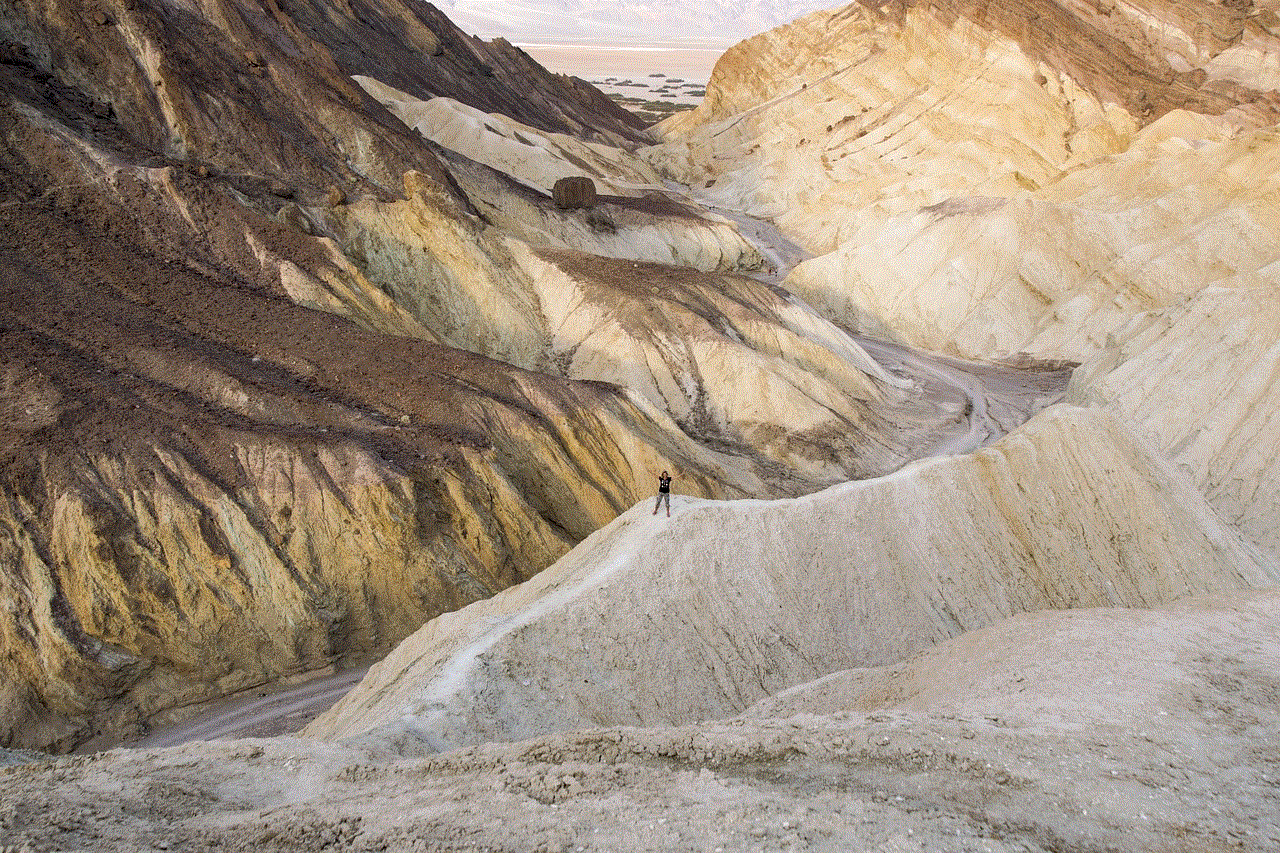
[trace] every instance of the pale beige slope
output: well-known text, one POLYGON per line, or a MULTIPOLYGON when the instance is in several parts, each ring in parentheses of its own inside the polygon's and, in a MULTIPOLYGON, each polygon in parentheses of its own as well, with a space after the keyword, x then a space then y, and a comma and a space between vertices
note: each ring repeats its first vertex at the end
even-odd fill
POLYGON ((1016 613, 1049 608, 1156 605, 1190 594, 1275 582, 1274 567, 1240 546, 1195 491, 1110 419, 1092 411, 1057 406, 1000 442, 976 454, 921 463, 879 480, 848 484, 790 502, 677 503, 673 519, 654 519, 643 504, 593 536, 533 581, 428 624, 372 670, 361 685, 306 730, 325 738, 363 738, 409 751, 528 736, 589 725, 668 723, 725 716, 783 688, 843 668, 891 663, 936 642, 1016 613))
POLYGON ((766 265, 761 253, 732 224, 706 210, 673 197, 657 186, 640 195, 599 195, 591 209, 558 209, 549 191, 526 187, 502 172, 448 151, 440 155, 474 207, 487 221, 513 237, 533 246, 561 247, 609 257, 678 265, 706 271, 757 271, 766 265))
POLYGON ((1270 12, 1243 13, 1210 4, 1117 3, 1102 12, 1086 4, 1044 2, 1030 5, 954 3, 876 11, 858 5, 819 14, 745 42, 725 55, 703 108, 664 124, 667 143, 644 152, 660 168, 694 184, 718 203, 774 217, 790 237, 825 255, 800 266, 786 284, 835 320, 925 347, 984 359, 1021 353, 1080 360, 1141 311, 1165 307, 1207 285, 1280 259, 1272 77, 1280 63, 1279 18, 1270 12), (748 65, 760 69, 750 82, 737 81, 748 65))
POLYGON ((816 14, 743 43, 722 58, 704 106, 662 126, 667 144, 640 152, 662 170, 698 187, 718 203, 775 219, 788 234, 814 252, 830 251, 852 236, 861 225, 963 195, 1007 196, 1055 177, 1066 165, 1121 150, 1136 124, 1124 110, 1104 103, 1065 77, 1050 75, 1011 40, 975 24, 915 8, 898 24, 855 5, 842 10, 816 14), (756 78, 753 89, 739 82, 741 77, 756 78))
POLYGON ((51 761, 0 751, 0 776, 9 809, 0 843, 112 852, 150 841, 158 848, 257 851, 411 849, 425 845, 473 849, 660 851, 986 851, 995 853, 1109 850, 1191 853, 1280 847, 1280 799, 1275 786, 1275 742, 1280 736, 1278 595, 1273 591, 1191 599, 1157 611, 1098 609, 1020 615, 942 644, 899 666, 833 676, 754 707, 751 716, 673 728, 597 728, 407 760, 379 750, 292 739, 193 743, 166 750, 129 750, 51 761))
POLYGON ((523 252, 515 245, 516 256, 530 273, 550 336, 550 350, 558 368, 571 378, 603 380, 626 388, 672 416, 691 436, 732 441, 747 454, 782 463, 799 478, 822 484, 894 470, 930 441, 939 425, 959 415, 959 402, 927 400, 918 384, 888 373, 846 332, 765 283, 739 275, 703 275, 667 265, 639 264, 550 249, 523 252))
MULTIPOLYGON (((331 234, 358 263, 361 281, 377 281, 396 307, 442 343, 555 375, 616 383, 666 414, 695 439, 729 443, 744 455, 783 467, 779 479, 795 475, 797 484, 779 486, 778 494, 892 470, 910 458, 914 444, 931 445, 930 434, 960 411, 954 399, 939 406, 924 400, 911 384, 887 374, 846 332, 762 282, 739 275, 704 273, 679 265, 636 262, 561 249, 535 248, 490 226, 442 210, 440 190, 412 172, 406 176, 406 199, 390 201, 365 198, 334 207, 299 210, 316 234, 331 234)), ((335 279, 330 293, 346 293, 350 284, 335 279)))
POLYGON ((992 359, 1025 352, 1041 357, 1081 359, 1105 344, 1108 336, 1145 311, 1172 306, 1206 286, 1272 266, 1280 257, 1280 139, 1272 129, 1228 134, 1220 123, 1179 111, 1139 132, 1128 150, 1074 171, 1043 190, 998 198, 952 198, 937 205, 868 224, 837 251, 799 266, 786 284, 833 317, 928 348, 992 359))
POLYGON ((731 224, 709 213, 667 203, 661 178, 648 163, 624 149, 525 126, 505 116, 483 113, 449 98, 417 99, 368 77, 356 77, 357 82, 409 126, 453 154, 450 168, 473 204, 494 224, 526 242, 574 249, 614 257, 684 265, 706 270, 758 269, 763 262, 759 254, 731 224), (590 210, 559 211, 550 199, 555 182, 571 175, 590 178, 603 198, 590 210), (478 167, 485 167, 510 179, 510 187, 478 167), (632 201, 646 195, 657 195, 659 204, 632 201), (677 207, 676 214, 662 208, 677 207))
POLYGON ((1232 280, 1233 287, 1208 287, 1184 304, 1137 319, 1111 346, 1083 364, 1073 376, 1071 398, 1109 408, 1145 435, 1192 478, 1223 518, 1235 524, 1248 539, 1275 554, 1280 554, 1280 533, 1275 522, 1280 513, 1280 467, 1276 438, 1280 433, 1280 298, 1274 283, 1280 267, 1275 266, 1232 280))
POLYGON ((958 715, 963 718, 993 718, 1002 726, 1036 726, 1060 733, 1088 733, 1100 720, 1147 729, 1185 726, 1197 717, 1201 679, 1208 677, 1237 678, 1246 673, 1273 673, 1280 660, 1280 644, 1274 634, 1280 623, 1280 593, 1274 588, 1262 592, 1192 598, 1154 610, 1094 609, 1023 614, 946 641, 899 665, 843 671, 784 691, 753 706, 742 716, 763 719, 809 714, 900 712, 958 715))
POLYGON ((629 194, 660 185, 660 178, 648 164, 618 147, 589 141, 583 138, 539 130, 502 115, 485 113, 451 98, 441 97, 422 100, 369 77, 357 75, 353 79, 409 127, 442 146, 510 175, 527 185, 549 193, 559 177, 582 176, 592 178, 600 190, 612 194, 629 194))

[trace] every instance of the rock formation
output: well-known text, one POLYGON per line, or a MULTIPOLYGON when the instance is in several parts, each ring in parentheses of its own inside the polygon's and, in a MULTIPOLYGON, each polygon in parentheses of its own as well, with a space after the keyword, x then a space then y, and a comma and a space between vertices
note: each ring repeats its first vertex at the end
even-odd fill
POLYGON ((1273 554, 1277 545, 1264 519, 1276 505, 1272 454, 1248 448, 1275 415, 1266 294, 1280 256, 1275 138, 1278 31, 1275 9, 1257 4, 1047 3, 858 5, 815 15, 743 43, 724 55, 702 107, 664 123, 665 145, 646 151, 648 159, 718 202, 774 216, 788 234, 820 254, 795 270, 784 284, 839 324, 929 348, 984 359, 1052 358, 1087 362, 1073 382, 1077 399, 1111 405, 1186 468, 1220 512, 1273 554))
POLYGON ((553 186, 553 196, 557 207, 563 210, 579 208, 584 209, 589 209, 595 206, 597 197, 595 186, 590 178, 582 176, 559 178, 553 186))
MULTIPOLYGON (((4 211, 5 389, 4 419, 6 599, 14 604, 2 628, 8 659, 5 712, 12 742, 43 746, 83 737, 89 724, 119 730, 152 712, 390 644, 428 618, 531 575, 638 497, 639 479, 615 474, 666 466, 688 467, 691 489, 752 493, 761 486, 746 469, 717 468, 655 411, 608 387, 567 384, 413 338, 357 328, 341 317, 299 307, 242 277, 231 287, 208 255, 193 249, 181 262, 156 256, 119 208, 108 208, 111 230, 69 218, 94 210, 88 199, 61 199, 66 206, 38 200, 4 211)), ((181 226, 169 204, 183 192, 164 178, 137 174, 116 179, 153 234, 181 226)), ((202 219, 223 211, 197 192, 184 211, 202 219)), ((289 238, 289 231, 251 216, 248 223, 266 238, 289 238)))
POLYGON ((146 1, 94 6, 48 0, 1 12, 4 138, 0 140, 6 345, 1 373, 6 611, 0 737, 9 745, 60 748, 144 729, 166 709, 385 649, 431 617, 529 577, 634 502, 659 468, 680 469, 686 492, 706 497, 791 495, 895 468, 961 415, 962 398, 927 399, 911 378, 884 372, 848 334, 763 283, 727 272, 760 268, 765 261, 729 221, 669 197, 648 165, 602 140, 631 144, 645 137, 598 94, 536 69, 508 46, 467 40, 427 5, 269 8, 217 1, 180 8, 146 1), (611 190, 589 211, 560 211, 537 174, 573 174, 579 163, 611 190), (503 145, 547 152, 540 173, 503 145))
POLYGON ((1280 510, 1280 465, 1271 440, 1280 417, 1280 390, 1276 323, 1280 313, 1273 277, 1274 270, 1233 278, 1233 286, 1207 287, 1179 306, 1140 317, 1074 374, 1072 398, 1109 408, 1147 436, 1197 484, 1221 517, 1235 525, 1247 540, 1280 557, 1280 533, 1273 522, 1280 510))
MULTIPOLYGON (((380 58, 379 73, 427 96, 435 93, 414 57, 438 41, 450 73, 477 67, 466 41, 427 11, 387 4, 375 38, 372 11, 262 10, 217 2, 186 10, 143 2, 95 7, 53 2, 12 7, 0 16, 5 41, 0 162, 5 349, 2 377, 4 617, 0 732, 8 745, 68 748, 95 735, 133 732, 162 710, 386 648, 429 618, 531 576, 638 498, 652 468, 685 469, 690 491, 710 496, 770 493, 757 461, 731 458, 692 443, 666 415, 620 389, 564 382, 439 345, 444 342, 545 367, 545 344, 514 350, 503 320, 460 298, 434 310, 397 289, 405 257, 414 252, 411 272, 446 287, 473 276, 503 291, 510 248, 484 236, 472 208, 425 141, 364 95, 347 75, 380 58), (367 40, 359 64, 338 45, 367 40), (376 253, 403 233, 389 259, 376 253)), ((594 96, 566 94, 541 114, 534 98, 514 113, 551 131, 581 130, 594 96)), ((593 119, 609 138, 625 138, 626 115, 608 108, 593 119)), ((502 74, 458 93, 485 107, 502 74)), ((529 85, 556 90, 556 79, 545 75, 529 85)))
POLYGON ((774 217, 789 235, 823 256, 799 267, 786 285, 839 322, 936 350, 1000 359, 1021 353, 1080 361, 1138 313, 1171 305, 1205 286, 1277 261, 1274 195, 1275 52, 1279 46, 1274 12, 1246 5, 1138 3, 857 4, 807 18, 740 44, 721 59, 702 106, 661 126, 668 143, 648 153, 650 161, 720 204, 774 217))
POLYGON ((73 3, 35 0, 0 10, 0 279, 4 352, 0 367, 0 715, 6 744, 61 749, 144 726, 170 708, 401 643, 302 738, 243 741, 59 759, 0 749, 0 847, 205 849, 1262 850, 1280 847, 1276 784, 1280 474, 1272 438, 1277 426, 1277 4, 1196 0, 856 3, 753 38, 725 54, 702 108, 664 124, 660 146, 578 84, 538 72, 507 45, 465 39, 431 7, 367 0, 350 5, 109 2, 79 16, 73 3), (1068 398, 996 440, 1055 395, 1051 373, 1018 387, 1022 367, 1071 364, 1068 398), (601 189, 591 210, 557 208, 554 181, 572 174, 601 189), (672 518, 651 516, 645 492, 659 467, 678 472, 672 518), (770 215, 796 245, 754 248, 743 212, 770 215), (893 341, 985 360, 989 368, 917 358, 893 341), (693 198, 676 198, 659 177, 689 182, 693 198))

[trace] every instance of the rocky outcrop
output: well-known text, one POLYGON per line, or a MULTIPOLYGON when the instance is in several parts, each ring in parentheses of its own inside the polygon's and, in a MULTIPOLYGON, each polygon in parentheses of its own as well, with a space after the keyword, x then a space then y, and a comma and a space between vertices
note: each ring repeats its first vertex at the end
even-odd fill
POLYGON ((619 258, 682 265, 710 271, 757 270, 763 263, 759 253, 730 223, 704 210, 672 198, 653 169, 628 151, 561 134, 547 134, 500 115, 485 114, 445 97, 422 101, 365 76, 356 81, 405 123, 444 149, 439 154, 481 217, 509 234, 533 245, 551 245, 619 258), (555 187, 566 175, 589 181, 603 193, 587 214, 567 213, 556 200, 555 187))
POLYGON ((85 16, 76 4, 44 0, 0 12, 6 47, 0 63, 0 174, 7 348, 0 373, 7 591, 16 604, 3 631, 7 662, 0 736, 17 745, 67 748, 97 734, 129 734, 159 710, 385 648, 425 619, 531 575, 638 498, 655 469, 675 468, 702 497, 783 496, 893 469, 965 418, 963 397, 910 374, 883 371, 849 335, 776 288, 727 272, 761 267, 764 260, 729 221, 658 191, 656 172, 618 145, 633 139, 607 115, 588 131, 590 92, 549 114, 536 95, 556 80, 529 69, 515 120, 489 114, 510 70, 483 74, 484 50, 448 31, 428 6, 261 7, 229 0, 197 4, 110 3, 85 16), (544 177, 585 173, 605 191, 590 211, 558 211, 544 177), (438 123, 447 151, 406 125, 416 111, 438 123), (545 163, 511 152, 545 151, 545 163))
POLYGON ((508 234, 530 245, 562 248, 614 258, 658 264, 682 266, 709 272, 756 272, 766 265, 761 253, 731 223, 713 213, 673 197, 655 186, 640 195, 599 195, 591 211, 561 211, 545 191, 528 186, 499 171, 447 150, 439 154, 482 218, 508 234))
POLYGON ((588 177, 611 194, 634 193, 632 188, 656 186, 660 179, 650 166, 623 148, 591 141, 575 135, 548 132, 500 114, 487 113, 449 97, 419 98, 390 86, 371 76, 356 76, 355 81, 409 127, 443 147, 503 172, 525 184, 550 194, 556 181, 566 175, 588 177))
POLYGON ((846 485, 790 502, 707 504, 677 500, 675 518, 653 520, 646 505, 635 508, 528 583, 428 624, 373 668, 362 684, 305 730, 313 736, 362 740, 412 753, 597 725, 658 725, 724 717, 789 686, 841 669, 889 664, 938 642, 1021 612, 1079 607, 1160 605, 1190 594, 1276 583, 1277 567, 1239 544, 1194 490, 1114 420, 1085 409, 1049 409, 997 444, 972 456, 918 463, 886 478, 846 485), (589 630, 597 642, 573 640, 589 630))
POLYGON ((595 206, 597 197, 594 184, 590 178, 584 177, 569 177, 557 179, 553 187, 553 198, 558 209, 589 209, 595 206))
MULTIPOLYGON (((113 187, 131 206, 102 207, 97 184, 1 209, 5 333, 2 520, 7 616, 0 628, 6 658, 3 722, 8 743, 66 747, 100 730, 126 731, 156 711, 385 647, 430 617, 530 576, 644 493, 650 469, 686 468, 692 491, 754 493, 761 486, 748 467, 711 463, 660 414, 614 388, 565 383, 399 334, 359 329, 335 314, 310 311, 245 277, 228 280, 219 253, 192 246, 179 262, 142 237, 181 231, 175 197, 189 202, 179 210, 200 222, 238 209, 231 199, 162 170, 160 174, 117 173, 113 187)), ((261 236, 263 255, 291 232, 240 208, 240 221, 261 236)))
POLYGON ((1280 244, 1274 227, 1276 176, 1270 165, 1278 151, 1271 129, 1231 132, 1216 122, 1186 113, 1172 113, 1137 134, 1126 150, 1070 172, 1042 190, 1001 198, 953 198, 868 228, 828 255, 799 268, 787 284, 857 326, 930 347, 982 357, 1002 357, 1023 351, 1042 357, 1082 359, 1107 344, 1107 338, 1147 311, 1170 309, 1208 285, 1230 286, 1239 277, 1254 277, 1280 260, 1280 244))

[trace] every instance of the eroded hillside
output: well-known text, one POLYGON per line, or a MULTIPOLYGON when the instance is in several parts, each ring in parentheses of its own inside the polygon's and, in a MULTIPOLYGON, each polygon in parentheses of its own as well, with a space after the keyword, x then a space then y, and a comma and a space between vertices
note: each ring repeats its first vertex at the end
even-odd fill
POLYGON ((701 187, 701 197, 771 217, 819 256, 796 267, 784 284, 836 322, 933 350, 1017 362, 1027 356, 1085 362, 1074 383, 1080 398, 1108 402, 1196 478, 1223 516, 1240 524, 1251 540, 1275 553, 1275 535, 1258 518, 1274 514, 1278 505, 1274 454, 1252 444, 1280 405, 1268 318, 1280 259, 1276 120, 1280 23, 1275 3, 1041 2, 859 5, 817 14, 744 42, 723 56, 703 106, 660 126, 668 142, 645 153, 657 167, 701 187))
POLYGON ((1276 382, 1276 8, 1273 2, 858 3, 758 36, 725 54, 703 107, 660 128, 665 142, 645 149, 615 122, 519 112, 446 84, 443 70, 380 68, 411 46, 427 65, 463 45, 430 10, 208 3, 198 13, 137 1, 88 19, 126 33, 131 65, 70 27, 53 42, 98 57, 145 94, 108 107, 47 43, 51 28, 10 11, 3 158, 4 409, 5 705, 13 741, 66 747, 100 730, 124 731, 155 710, 381 646, 427 620, 300 738, 211 743, 49 760, 0 750, 0 843, 78 849, 379 849, 1191 851, 1277 848, 1277 553, 1276 382), (243 48, 254 32, 244 84, 286 116, 267 129, 261 170, 245 137, 220 148, 212 115, 253 131, 257 106, 222 104, 198 86, 173 99, 158 56, 243 48), (997 438, 1052 396, 1041 374, 1025 407, 1006 385, 1044 360, 1075 365, 1067 400, 997 438), (589 209, 554 204, 559 176, 591 176, 602 195, 589 209), (654 516, 644 492, 656 467, 678 472, 673 514, 654 516), (744 239, 771 230, 742 213, 768 216, 815 257, 786 272, 797 246, 744 239), (915 357, 902 343, 1003 363, 1002 370, 915 357), (318 81, 294 107, 276 79, 318 81), (277 153, 297 143, 309 151, 294 173, 277 153), (690 195, 674 197, 658 177, 688 181, 690 195), (170 33, 180 19, 210 44, 170 33))

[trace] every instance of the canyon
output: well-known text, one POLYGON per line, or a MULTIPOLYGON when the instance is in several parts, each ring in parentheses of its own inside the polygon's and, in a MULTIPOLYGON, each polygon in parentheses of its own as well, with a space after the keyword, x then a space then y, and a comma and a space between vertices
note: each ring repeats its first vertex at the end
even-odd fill
POLYGON ((388 0, 300 3, 25 0, 0 12, 0 276, 3 333, 0 672, 0 845, 16 849, 1221 850, 1277 847, 1277 587, 1280 583, 1277 310, 1280 3, 1149 0, 853 4, 809 15, 736 44, 718 61, 702 105, 647 128, 582 81, 546 72, 508 41, 469 38, 433 6, 388 0), (212 700, 372 663, 357 685, 294 735, 102 750, 188 716, 212 700), (590 178, 598 197, 583 208, 555 204, 561 178, 590 178), (650 512, 653 478, 663 468, 677 473, 671 518, 650 512))

